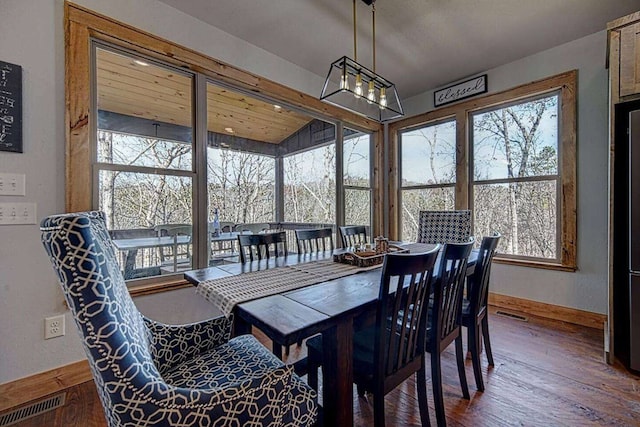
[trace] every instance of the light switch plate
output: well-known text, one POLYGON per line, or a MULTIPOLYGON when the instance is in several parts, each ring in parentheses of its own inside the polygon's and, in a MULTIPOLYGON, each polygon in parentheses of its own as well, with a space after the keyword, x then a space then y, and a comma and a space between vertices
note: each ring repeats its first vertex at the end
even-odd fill
POLYGON ((0 173, 0 196, 25 196, 25 174, 0 173))
POLYGON ((36 224, 37 220, 36 203, 0 203, 0 225, 13 225, 36 224))

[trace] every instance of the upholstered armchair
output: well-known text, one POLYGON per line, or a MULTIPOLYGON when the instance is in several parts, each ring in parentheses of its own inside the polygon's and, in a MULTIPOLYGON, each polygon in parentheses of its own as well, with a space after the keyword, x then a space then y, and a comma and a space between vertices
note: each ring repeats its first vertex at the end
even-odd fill
POLYGON ((165 325, 146 318, 136 308, 125 285, 105 223, 104 216, 101 212, 84 212, 47 217, 41 222, 42 240, 56 272, 80 334, 109 426, 241 426, 245 425, 292 426, 312 426, 317 416, 316 393, 276 358, 250 334, 230 339, 230 321, 223 317, 188 325, 165 325))

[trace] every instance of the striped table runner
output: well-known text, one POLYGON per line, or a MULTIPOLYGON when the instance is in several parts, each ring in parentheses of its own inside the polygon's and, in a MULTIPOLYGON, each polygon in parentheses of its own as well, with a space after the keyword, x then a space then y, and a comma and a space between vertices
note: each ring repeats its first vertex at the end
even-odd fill
POLYGON ((223 312, 228 318, 237 304, 251 300, 282 293, 322 282, 339 278, 380 267, 381 265, 364 268, 334 262, 330 260, 323 260, 290 266, 280 267, 246 273, 238 275, 215 279, 201 282, 195 291, 223 312))

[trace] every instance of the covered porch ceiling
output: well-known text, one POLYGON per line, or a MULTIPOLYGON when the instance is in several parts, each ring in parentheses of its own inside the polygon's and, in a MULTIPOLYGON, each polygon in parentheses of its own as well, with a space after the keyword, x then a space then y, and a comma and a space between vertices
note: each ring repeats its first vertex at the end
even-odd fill
MULTIPOLYGON (((179 71, 156 65, 149 61, 138 60, 103 49, 98 47, 96 59, 97 78, 98 84, 97 102, 98 110, 136 118, 150 120, 161 125, 168 124, 189 128, 193 126, 192 112, 193 94, 191 77, 179 71)), ((301 129, 310 124, 314 119, 302 113, 249 96, 214 84, 207 84, 207 128, 209 132, 249 140, 272 144, 279 144, 301 129)))

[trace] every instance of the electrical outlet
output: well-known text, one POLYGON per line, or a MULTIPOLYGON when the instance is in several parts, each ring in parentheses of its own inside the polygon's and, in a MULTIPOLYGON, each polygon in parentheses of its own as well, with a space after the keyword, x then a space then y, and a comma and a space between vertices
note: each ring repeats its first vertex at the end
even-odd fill
POLYGON ((60 315, 56 316, 45 318, 45 339, 48 339, 56 337, 65 335, 65 315, 60 315))

